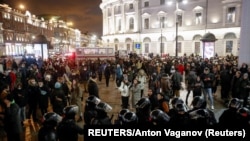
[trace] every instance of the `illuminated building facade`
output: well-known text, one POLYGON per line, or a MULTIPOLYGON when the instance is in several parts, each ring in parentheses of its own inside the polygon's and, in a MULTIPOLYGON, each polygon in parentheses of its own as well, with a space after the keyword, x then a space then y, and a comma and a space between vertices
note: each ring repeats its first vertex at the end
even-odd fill
MULTIPOLYGON (((35 54, 34 46, 32 42, 37 35, 41 35, 45 36, 48 41, 49 49, 54 52, 61 53, 65 53, 69 52, 75 48, 81 46, 81 32, 77 29, 69 27, 65 21, 61 20, 57 17, 52 15, 44 15, 36 16, 38 15, 33 15, 28 11, 21 11, 10 7, 6 4, 0 4, 0 14, 1 12, 0 19, 0 56, 23 56, 26 54, 35 54)), ((40 56, 35 56, 38 57, 40 56)))
POLYGON ((102 9, 103 17, 103 46, 116 48, 114 50, 123 50, 134 51, 141 54, 147 55, 148 53, 161 54, 168 54, 174 57, 177 51, 179 57, 185 54, 189 55, 193 53, 202 56, 202 45, 201 38, 207 33, 212 33, 216 39, 214 51, 216 53, 220 56, 224 56, 232 54, 237 56, 239 50, 241 11, 241 0, 103 0, 99 7, 102 9))

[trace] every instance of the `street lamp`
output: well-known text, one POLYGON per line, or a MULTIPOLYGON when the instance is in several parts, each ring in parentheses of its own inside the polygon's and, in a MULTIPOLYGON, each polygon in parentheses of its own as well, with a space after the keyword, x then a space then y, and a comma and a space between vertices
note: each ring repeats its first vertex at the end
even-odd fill
MULTIPOLYGON (((178 57, 178 30, 179 22, 179 18, 177 14, 179 13, 177 13, 179 10, 179 3, 181 3, 186 4, 187 2, 187 0, 175 0, 176 12, 175 16, 176 22, 176 29, 175 33, 176 31, 175 44, 175 57, 178 57)), ((168 5, 172 5, 173 1, 174 0, 169 0, 168 3, 168 5)))
POLYGON ((22 11, 23 10, 25 9, 25 6, 22 4, 20 4, 19 7, 22 11))
POLYGON ((162 56, 163 51, 162 42, 162 25, 163 21, 161 20, 160 21, 160 25, 161 31, 161 35, 160 39, 161 37, 160 42, 160 48, 161 58, 162 56))

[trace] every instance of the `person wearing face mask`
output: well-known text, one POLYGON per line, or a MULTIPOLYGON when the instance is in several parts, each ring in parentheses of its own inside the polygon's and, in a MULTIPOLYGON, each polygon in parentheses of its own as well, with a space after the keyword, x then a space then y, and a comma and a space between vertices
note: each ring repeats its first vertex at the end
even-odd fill
POLYGON ((12 92, 14 99, 16 103, 20 108, 21 122, 23 126, 23 121, 27 120, 26 119, 26 114, 27 98, 28 98, 27 95, 26 91, 22 84, 23 83, 18 83, 12 92))
POLYGON ((47 113, 48 104, 49 102, 49 97, 50 93, 49 89, 46 85, 45 86, 43 81, 44 80, 40 79, 38 81, 39 91, 40 89, 39 102, 38 100, 39 104, 39 107, 41 111, 41 113, 43 116, 46 112, 47 113))
POLYGON ((37 110, 38 102, 40 94, 40 90, 38 86, 37 81, 36 82, 35 78, 30 78, 28 81, 27 96, 28 94, 28 108, 29 106, 27 118, 31 119, 31 116, 32 114, 32 118, 34 122, 37 122, 38 121, 37 116, 37 110))

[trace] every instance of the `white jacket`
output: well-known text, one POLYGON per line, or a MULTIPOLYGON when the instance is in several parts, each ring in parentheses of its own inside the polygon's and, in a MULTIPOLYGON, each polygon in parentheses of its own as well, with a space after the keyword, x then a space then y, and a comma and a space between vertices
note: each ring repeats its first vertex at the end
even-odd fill
POLYGON ((130 96, 129 95, 129 91, 130 93, 129 88, 129 86, 125 84, 124 83, 123 81, 118 89, 121 93, 121 96, 126 97, 130 96))

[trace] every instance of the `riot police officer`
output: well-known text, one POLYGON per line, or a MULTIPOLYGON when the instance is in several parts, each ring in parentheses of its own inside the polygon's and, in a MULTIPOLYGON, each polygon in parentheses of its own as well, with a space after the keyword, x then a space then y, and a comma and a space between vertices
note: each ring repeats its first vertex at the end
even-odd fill
POLYGON ((74 105, 69 105, 71 106, 66 106, 63 110, 63 116, 64 116, 62 120, 58 125, 56 129, 57 129, 57 133, 58 139, 60 141, 78 141, 78 136, 79 134, 83 135, 84 131, 84 129, 82 127, 78 126, 76 122, 75 117, 78 111, 78 106, 74 105))
POLYGON ((136 114, 138 118, 138 124, 141 125, 152 125, 152 122, 150 120, 151 104, 149 98, 145 97, 141 98, 136 104, 136 114))
POLYGON ((93 125, 112 125, 112 120, 113 116, 111 117, 108 116, 108 112, 112 110, 112 107, 108 104, 104 102, 101 102, 97 104, 96 107, 97 114, 92 120, 90 124, 93 125))
POLYGON ((166 113, 159 109, 157 109, 153 110, 150 114, 150 115, 153 125, 164 126, 169 124, 170 118, 167 113, 166 113))
POLYGON ((232 98, 229 103, 228 106, 228 108, 223 111, 219 118, 219 123, 217 124, 221 125, 219 126, 224 128, 229 127, 234 128, 238 126, 237 119, 237 113, 238 109, 242 107, 243 101, 237 98, 232 98))
POLYGON ((57 141, 57 138, 56 127, 60 121, 61 121, 62 117, 54 112, 49 112, 44 114, 42 124, 43 126, 39 129, 38 134, 38 141, 57 141))
POLYGON ((124 114, 122 121, 123 119, 123 126, 134 126, 138 125, 138 118, 136 114, 137 113, 135 113, 131 111, 127 112, 124 114))
POLYGON ((123 125, 124 124, 123 117, 127 112, 131 112, 130 111, 129 109, 124 109, 120 110, 120 112, 118 114, 117 118, 114 122, 114 125, 123 125))
POLYGON ((201 96, 195 96, 192 101, 192 103, 191 103, 193 108, 190 110, 188 112, 190 119, 190 124, 195 128, 200 128, 215 127, 217 124, 217 120, 216 120, 214 112, 207 108, 207 101, 201 96))
POLYGON ((100 103, 101 100, 97 97, 93 95, 90 95, 86 100, 85 108, 83 109, 85 109, 84 112, 84 121, 85 125, 90 125, 92 119, 96 117, 97 115, 96 105, 99 103, 100 103))

